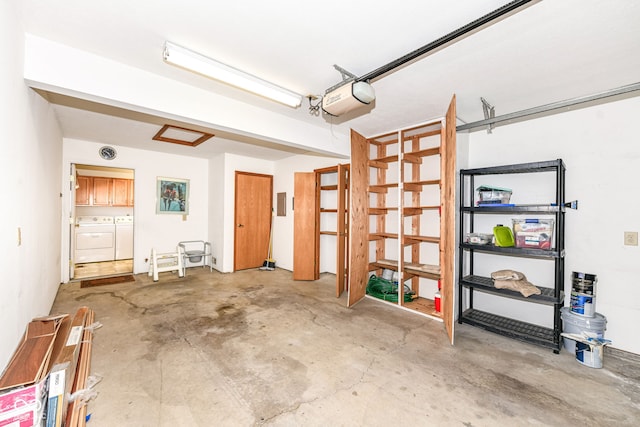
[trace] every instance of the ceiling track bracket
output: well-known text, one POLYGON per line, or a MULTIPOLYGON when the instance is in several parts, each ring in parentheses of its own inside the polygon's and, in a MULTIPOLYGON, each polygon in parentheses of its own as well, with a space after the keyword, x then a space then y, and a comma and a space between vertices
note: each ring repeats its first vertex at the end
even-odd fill
POLYGON ((325 94, 330 92, 342 86, 346 83, 357 79, 356 75, 348 71, 336 64, 332 66, 339 72, 340 72, 342 79, 342 81, 336 84, 329 88, 325 91, 325 94))
MULTIPOLYGON (((481 101, 485 120, 494 119, 495 117, 495 107, 488 103, 488 101, 482 97, 480 99, 481 101)), ((487 134, 491 134, 494 127, 494 123, 490 122, 487 126, 487 134)))
MULTIPOLYGON (((469 131, 473 131, 489 127, 491 128, 531 119, 560 112, 564 112, 588 106, 635 96, 640 96, 640 82, 635 83, 598 93, 590 95, 569 99, 535 107, 498 116, 487 118, 487 113, 485 110, 485 119, 479 121, 462 124, 456 127, 456 132, 469 131)), ((483 111, 485 106, 483 101, 483 111)))

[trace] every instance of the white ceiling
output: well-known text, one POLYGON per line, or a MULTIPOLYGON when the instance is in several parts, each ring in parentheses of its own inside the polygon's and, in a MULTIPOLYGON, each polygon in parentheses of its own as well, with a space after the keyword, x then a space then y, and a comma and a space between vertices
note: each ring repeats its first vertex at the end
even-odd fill
MULTIPOLYGON (((313 2, 294 0, 239 0, 229 3, 206 0, 113 0, 101 2, 81 0, 22 0, 15 3, 22 12, 24 31, 246 102, 310 123, 373 135, 442 116, 453 93, 457 97, 457 117, 465 123, 483 119, 481 96, 496 107, 496 116, 640 82, 640 2, 633 0, 543 0, 448 47, 371 82, 377 95, 374 106, 337 119, 309 114, 306 99, 301 108, 292 109, 171 66, 162 62, 162 47, 168 40, 305 95, 320 95, 342 79, 333 68, 334 63, 360 77, 510 2, 503 0, 399 0, 391 2, 328 0, 313 2)), ((274 160, 304 151, 211 129, 216 136, 195 149, 154 142, 149 139, 165 120, 49 94, 65 137, 207 157, 223 151, 274 160)))

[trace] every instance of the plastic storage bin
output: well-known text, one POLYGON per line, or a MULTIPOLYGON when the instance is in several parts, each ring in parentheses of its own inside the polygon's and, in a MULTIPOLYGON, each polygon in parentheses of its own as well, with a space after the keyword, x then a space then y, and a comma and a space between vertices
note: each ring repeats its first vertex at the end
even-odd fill
POLYGON ((553 246, 553 235, 554 219, 513 219, 513 230, 515 241, 515 246, 521 248, 529 248, 550 250, 553 246))
POLYGON ((487 204, 508 204, 512 193, 512 189, 498 187, 488 186, 481 186, 477 188, 479 202, 478 200, 478 205, 487 204))
POLYGON ((493 239, 493 234, 479 233, 467 233, 465 239, 466 243, 478 245, 486 245, 491 243, 493 239))

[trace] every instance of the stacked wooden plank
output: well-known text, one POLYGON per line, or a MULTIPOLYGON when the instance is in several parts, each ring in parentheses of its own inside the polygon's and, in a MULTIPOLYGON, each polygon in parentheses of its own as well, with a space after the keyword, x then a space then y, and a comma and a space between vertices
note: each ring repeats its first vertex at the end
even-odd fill
MULTIPOLYGON (((93 334, 93 329, 85 327, 79 353, 79 358, 72 388, 72 395, 78 396, 78 391, 87 390, 87 382, 90 372, 90 368, 93 334)), ((66 416, 66 427, 86 426, 86 421, 87 407, 83 398, 80 396, 68 404, 69 406, 66 416)), ((87 312, 86 326, 93 325, 95 316, 94 312, 90 310, 87 312)))
POLYGON ((49 396, 47 410, 47 427, 61 427, 67 413, 68 401, 68 397, 72 391, 72 387, 76 374, 76 370, 83 337, 86 331, 86 327, 91 324, 88 319, 91 310, 86 307, 81 307, 76 313, 72 321, 70 322, 64 343, 60 347, 60 351, 56 354, 56 358, 51 370, 49 378, 49 396))
POLYGON ((47 375, 55 340, 63 319, 68 316, 66 315, 35 319, 28 324, 22 340, 7 367, 0 380, 0 391, 6 389, 24 385, 30 385, 37 381, 44 379, 47 375))
POLYGON ((91 344, 93 334, 94 312, 86 307, 81 307, 72 319, 67 314, 35 319, 28 324, 23 338, 4 372, 0 378, 0 426, 41 426, 52 427, 84 425, 84 418, 71 415, 82 410, 87 407, 77 402, 69 402, 69 394, 85 388, 90 366, 91 344))

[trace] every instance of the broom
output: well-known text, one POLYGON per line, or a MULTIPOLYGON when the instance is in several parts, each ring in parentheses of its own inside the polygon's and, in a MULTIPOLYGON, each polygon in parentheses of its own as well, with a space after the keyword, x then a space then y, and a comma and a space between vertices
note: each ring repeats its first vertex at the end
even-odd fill
POLYGON ((271 271, 275 270, 276 261, 272 257, 272 251, 273 229, 273 213, 272 211, 271 228, 270 227, 269 245, 268 256, 263 263, 263 266, 259 269, 262 270, 271 271))

